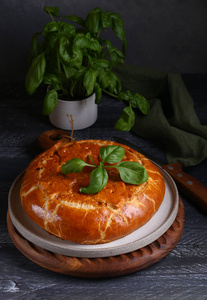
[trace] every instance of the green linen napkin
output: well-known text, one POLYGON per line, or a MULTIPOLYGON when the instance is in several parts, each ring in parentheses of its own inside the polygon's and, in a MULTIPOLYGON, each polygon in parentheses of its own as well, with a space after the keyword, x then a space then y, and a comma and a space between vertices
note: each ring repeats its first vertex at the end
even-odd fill
POLYGON ((147 98, 151 107, 150 113, 144 116, 137 112, 135 124, 132 130, 137 134, 142 137, 155 140, 164 143, 166 150, 166 158, 168 163, 179 162, 186 166, 192 166, 197 164, 207 157, 207 125, 201 125, 198 117, 194 109, 193 99, 188 92, 180 74, 175 74, 158 71, 125 64, 117 68, 116 72, 122 82, 123 88, 131 90, 133 93, 138 92, 147 98))

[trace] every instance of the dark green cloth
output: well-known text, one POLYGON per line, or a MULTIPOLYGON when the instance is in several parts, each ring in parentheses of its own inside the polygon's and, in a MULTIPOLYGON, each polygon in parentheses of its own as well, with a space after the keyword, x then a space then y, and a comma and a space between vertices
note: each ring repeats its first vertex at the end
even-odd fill
POLYGON ((178 161, 185 166, 192 166, 197 164, 207 157, 207 125, 201 125, 198 117, 194 109, 193 99, 188 92, 181 76, 177 74, 166 73, 130 65, 123 65, 115 70, 122 82, 123 88, 131 90, 133 93, 138 92, 147 98, 151 107, 150 113, 144 116, 137 112, 135 125, 132 130, 140 136, 148 139, 152 139, 164 143, 166 150, 166 156, 168 163, 172 163, 178 161))

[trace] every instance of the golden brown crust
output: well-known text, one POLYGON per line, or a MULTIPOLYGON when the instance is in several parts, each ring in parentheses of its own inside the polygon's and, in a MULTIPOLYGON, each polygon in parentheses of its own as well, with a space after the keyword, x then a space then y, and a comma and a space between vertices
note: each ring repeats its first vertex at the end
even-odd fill
POLYGON ((165 185, 163 177, 157 167, 149 160, 141 154, 130 148, 124 145, 110 141, 94 140, 83 140, 65 144, 58 142, 55 146, 36 157, 30 164, 25 173, 20 192, 22 204, 25 210, 31 219, 45 230, 63 239, 84 244, 96 244, 109 242, 122 237, 134 231, 149 221, 154 214, 159 208, 163 200, 165 191, 165 185), (72 173, 65 176, 61 170, 61 166, 69 160, 75 157, 79 158, 90 163, 88 156, 89 154, 98 165, 99 161, 99 148, 109 145, 120 145, 125 148, 125 156, 123 161, 136 161, 142 164, 146 168, 149 177, 147 182, 140 185, 125 184, 121 179, 116 169, 111 168, 107 170, 109 177, 106 187, 98 193, 89 195, 80 193, 78 188, 89 186, 91 169, 85 166, 81 173, 72 173))

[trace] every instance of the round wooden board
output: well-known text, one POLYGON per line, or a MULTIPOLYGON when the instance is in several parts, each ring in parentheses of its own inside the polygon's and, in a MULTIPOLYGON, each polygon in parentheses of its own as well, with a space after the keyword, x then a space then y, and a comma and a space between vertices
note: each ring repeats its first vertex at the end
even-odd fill
POLYGON ((25 255, 25 256, 38 265, 49 270, 70 276, 86 278, 97 278, 116 277, 132 273, 148 267, 159 261, 173 250, 179 241, 182 235, 184 227, 185 216, 183 203, 180 198, 179 203, 179 207, 177 217, 171 226, 160 238, 148 245, 138 250, 126 254, 102 258, 87 258, 69 257, 48 251, 32 243, 27 240, 17 231, 12 222, 9 215, 9 211, 7 214, 7 221, 8 231, 11 238, 17 249, 25 255))

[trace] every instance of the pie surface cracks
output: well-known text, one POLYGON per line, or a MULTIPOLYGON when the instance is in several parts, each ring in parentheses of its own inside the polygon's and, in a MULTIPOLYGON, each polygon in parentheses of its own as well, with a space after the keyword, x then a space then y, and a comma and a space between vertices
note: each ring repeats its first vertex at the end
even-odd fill
POLYGON ((21 196, 22 204, 29 217, 45 230, 64 239, 79 243, 88 244, 105 243, 124 236, 143 225, 151 218, 158 209, 164 196, 164 181, 160 172, 155 165, 151 163, 148 159, 134 150, 126 146, 122 145, 125 149, 125 156, 122 161, 135 161, 141 164, 146 168, 149 177, 147 182, 140 185, 135 185, 125 184, 120 178, 118 171, 114 168, 107 169, 109 177, 106 187, 98 193, 89 195, 80 193, 79 189, 89 185, 92 168, 86 167, 79 173, 63 174, 61 170, 62 165, 72 158, 79 158, 90 164, 89 156, 91 156, 97 166, 101 160, 99 154, 100 147, 111 145, 121 145, 112 141, 90 140, 86 140, 65 144, 59 142, 49 150, 41 154, 32 161, 25 174, 20 192, 21 196))

